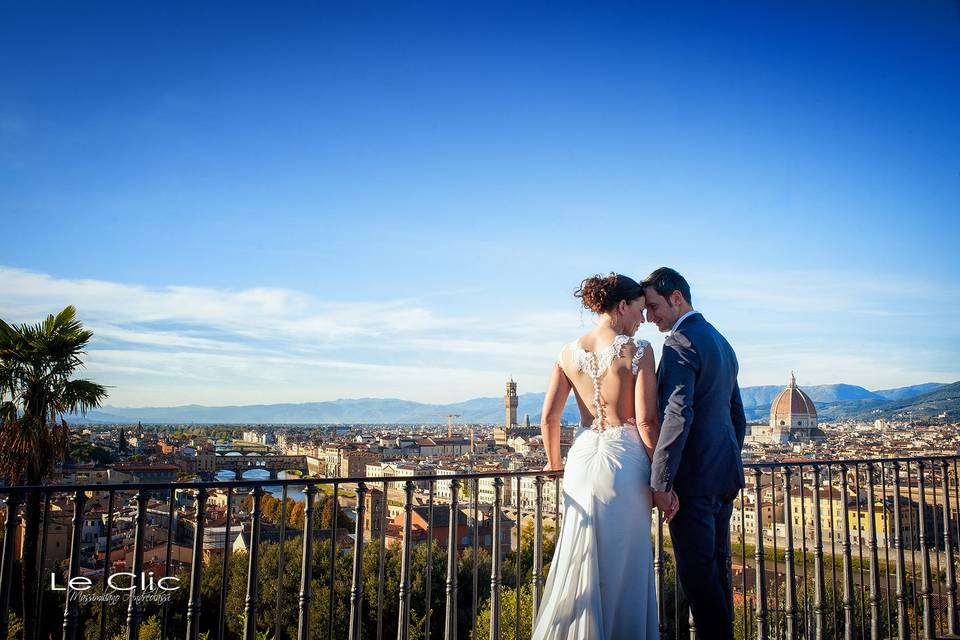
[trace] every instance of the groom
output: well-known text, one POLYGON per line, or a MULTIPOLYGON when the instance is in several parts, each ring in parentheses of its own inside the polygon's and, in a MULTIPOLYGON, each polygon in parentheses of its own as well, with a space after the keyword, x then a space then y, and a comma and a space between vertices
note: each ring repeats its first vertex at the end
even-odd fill
POLYGON ((746 421, 737 380, 738 364, 734 351, 724 337, 692 307, 689 283, 675 270, 664 267, 656 270, 643 282, 647 319, 668 333, 657 372, 659 407, 662 419, 660 437, 653 457, 651 479, 655 503, 664 513, 671 514, 679 500, 679 510, 669 523, 678 576, 689 602, 699 638, 733 640, 732 584, 727 562, 730 552, 729 526, 733 501, 744 484, 741 451, 745 435, 746 421))

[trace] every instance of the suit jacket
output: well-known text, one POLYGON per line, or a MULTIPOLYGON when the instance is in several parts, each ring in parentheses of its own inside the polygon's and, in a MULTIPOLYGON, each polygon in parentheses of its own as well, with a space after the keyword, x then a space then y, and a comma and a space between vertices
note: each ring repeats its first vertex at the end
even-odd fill
POLYGON ((663 491, 675 490, 678 495, 727 495, 745 486, 741 454, 746 430, 746 420, 737 379, 738 365, 735 353, 724 337, 697 312, 685 319, 677 329, 666 339, 657 373, 659 409, 661 413, 661 432, 652 462, 651 485, 654 490, 663 491))

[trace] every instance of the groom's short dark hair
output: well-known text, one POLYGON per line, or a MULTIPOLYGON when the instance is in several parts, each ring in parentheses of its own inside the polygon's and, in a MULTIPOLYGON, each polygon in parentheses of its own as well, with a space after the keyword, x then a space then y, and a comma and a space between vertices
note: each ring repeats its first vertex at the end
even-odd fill
POLYGON ((690 289, 689 285, 683 276, 673 269, 668 267, 661 267, 652 272, 642 283, 643 288, 651 287, 661 296, 669 300, 670 296, 673 291, 679 291, 688 304, 692 304, 690 289))

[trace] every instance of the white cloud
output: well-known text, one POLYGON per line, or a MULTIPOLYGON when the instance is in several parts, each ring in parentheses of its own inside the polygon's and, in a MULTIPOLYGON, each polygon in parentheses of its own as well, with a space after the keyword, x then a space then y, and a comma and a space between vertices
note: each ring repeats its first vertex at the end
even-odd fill
MULTIPOLYGON (((21 269, 0 266, 0 317, 13 322, 34 322, 68 304, 77 306, 81 320, 96 333, 87 358, 88 376, 111 386, 110 405, 244 404, 332 399, 338 397, 400 397, 415 400, 445 402, 500 394, 506 375, 513 374, 522 392, 543 390, 551 363, 562 345, 592 327, 595 318, 565 299, 554 309, 473 309, 456 315, 443 306, 443 294, 426 293, 422 298, 371 302, 328 301, 287 289, 258 288, 230 290, 183 286, 149 287, 97 280, 63 279, 21 269)), ((956 379, 956 345, 926 347, 914 339, 903 319, 918 322, 930 307, 934 315, 954 317, 952 292, 914 289, 919 302, 907 312, 889 305, 889 288, 856 277, 806 273, 750 275, 749 286, 730 287, 732 280, 721 274, 702 279, 694 295, 704 312, 732 340, 741 361, 742 385, 782 383, 792 368, 806 384, 845 382, 876 388, 956 379), (836 339, 836 326, 858 329, 857 322, 869 322, 873 333, 859 340, 836 339), (818 288, 827 276, 833 278, 830 293, 818 288), (925 295, 941 299, 939 306, 927 306, 925 295), (908 350, 896 350, 896 344, 912 345, 908 350)), ((639 336, 651 340, 658 356, 664 337, 651 325, 641 325, 639 336)))

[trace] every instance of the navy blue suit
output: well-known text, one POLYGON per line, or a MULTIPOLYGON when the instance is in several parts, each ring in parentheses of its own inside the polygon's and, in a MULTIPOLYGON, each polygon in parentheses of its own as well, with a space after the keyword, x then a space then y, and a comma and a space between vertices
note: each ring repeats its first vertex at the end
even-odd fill
POLYGON ((697 312, 685 319, 666 340, 657 373, 659 407, 662 419, 660 436, 652 461, 651 486, 656 491, 676 491, 680 504, 679 512, 669 525, 679 579, 692 610, 698 634, 701 638, 732 639, 733 604, 728 559, 730 554, 729 525, 733 501, 744 483, 741 453, 746 430, 746 421, 737 380, 738 365, 735 353, 724 337, 697 312))

